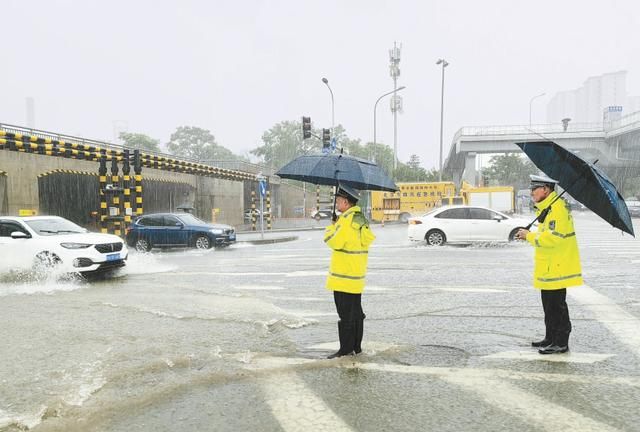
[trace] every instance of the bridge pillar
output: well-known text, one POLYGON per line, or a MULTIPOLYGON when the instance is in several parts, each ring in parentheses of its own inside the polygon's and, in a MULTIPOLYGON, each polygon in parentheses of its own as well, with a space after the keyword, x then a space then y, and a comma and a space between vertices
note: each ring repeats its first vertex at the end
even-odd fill
POLYGON ((472 185, 476 185, 476 179, 477 175, 476 166, 476 162, 477 154, 474 152, 468 152, 465 157, 465 164, 464 169, 461 180, 466 181, 472 185))

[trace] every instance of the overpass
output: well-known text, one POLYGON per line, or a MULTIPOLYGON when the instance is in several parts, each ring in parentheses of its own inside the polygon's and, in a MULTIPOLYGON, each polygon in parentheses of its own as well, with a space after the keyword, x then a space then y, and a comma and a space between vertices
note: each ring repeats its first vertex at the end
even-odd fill
POLYGON ((562 124, 462 127, 454 136, 448 156, 443 167, 444 174, 452 176, 455 183, 459 185, 463 179, 473 184, 476 184, 476 158, 478 154, 512 153, 522 151, 514 144, 518 142, 549 140, 575 152, 585 159, 592 161, 598 159, 598 164, 615 182, 617 177, 633 172, 640 174, 640 112, 636 112, 607 123, 591 124, 568 124, 566 130, 562 124))

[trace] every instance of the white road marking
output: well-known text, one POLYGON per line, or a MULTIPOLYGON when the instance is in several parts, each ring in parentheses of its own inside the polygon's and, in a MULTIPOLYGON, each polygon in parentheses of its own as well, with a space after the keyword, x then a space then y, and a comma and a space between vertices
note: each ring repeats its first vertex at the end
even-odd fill
POLYGON ((568 290, 568 293, 585 308, 593 313, 598 321, 602 323, 620 342, 625 344, 633 352, 640 358, 640 320, 623 309, 607 297, 597 292, 588 286, 583 286, 568 290))
POLYGON ((537 425, 543 430, 552 431, 560 430, 565 431, 616 431, 617 429, 582 415, 553 402, 519 389, 515 386, 501 380, 479 377, 468 371, 443 376, 444 380, 472 391, 482 396, 486 402, 501 410, 524 419, 529 423, 537 425))
POLYGON ((491 354, 482 357, 486 359, 501 359, 533 361, 566 362, 564 363, 593 363, 605 360, 615 355, 613 354, 603 354, 583 353, 569 352, 564 354, 554 355, 542 355, 533 349, 530 351, 508 351, 491 354))
POLYGON ((279 373, 267 377, 263 383, 263 388, 266 394, 266 401, 277 421, 285 432, 332 431, 351 431, 352 429, 324 403, 324 401, 307 388, 304 382, 294 373, 279 373))
MULTIPOLYGON (((596 383, 603 384, 623 384, 640 387, 640 379, 635 377, 583 376, 579 375, 548 373, 532 373, 498 369, 469 369, 438 367, 409 366, 393 364, 359 363, 356 357, 346 357, 336 360, 316 360, 296 358, 281 358, 268 357, 256 359, 255 363, 248 366, 254 370, 277 370, 296 366, 325 368, 330 367, 360 369, 391 373, 430 375, 469 390, 483 397, 485 402, 538 426, 541 430, 592 431, 617 431, 615 428, 582 415, 536 395, 531 394, 507 382, 507 380, 524 380, 558 382, 574 382, 592 385, 596 383), (539 416, 542 411, 545 415, 539 416)), ((322 428, 332 427, 336 430, 347 426, 312 393, 304 388, 304 384, 292 373, 275 373, 266 380, 266 388, 269 398, 267 402, 272 408, 273 413, 286 431, 297 431, 306 426, 306 417, 315 414, 312 421, 319 422, 322 428)))
POLYGON ((244 290, 284 290, 287 288, 279 286, 257 285, 239 285, 237 286, 232 286, 233 289, 244 290))
MULTIPOLYGON (((377 342, 367 341, 362 343, 363 353, 370 355, 391 349, 391 348, 398 347, 398 345, 390 344, 382 342, 377 342)), ((337 351, 339 348, 339 342, 328 342, 305 347, 309 350, 333 351, 337 351)))
POLYGON ((452 287, 444 287, 440 288, 435 288, 440 291, 459 292, 466 292, 489 293, 501 293, 508 292, 505 290, 489 288, 472 288, 456 287, 458 288, 452 287))
POLYGON ((287 277, 297 277, 318 276, 325 276, 328 274, 328 270, 324 270, 320 271, 297 271, 286 273, 283 274, 287 277))

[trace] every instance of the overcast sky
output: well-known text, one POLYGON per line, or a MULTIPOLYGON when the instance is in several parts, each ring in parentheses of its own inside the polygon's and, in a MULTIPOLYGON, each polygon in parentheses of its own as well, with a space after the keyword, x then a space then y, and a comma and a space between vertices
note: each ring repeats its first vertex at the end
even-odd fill
MULTIPOLYGON (((262 133, 279 121, 311 116, 315 127, 331 127, 330 94, 320 78, 327 77, 335 95, 335 122, 344 125, 349 136, 371 142, 373 138, 373 105, 378 96, 394 88, 389 73, 388 51, 395 41, 402 44, 399 85, 404 85, 404 112, 398 120, 398 151, 401 162, 417 153, 426 168, 438 165, 441 68, 434 63, 443 56, 451 65, 446 69, 444 137, 445 156, 455 132, 464 125, 528 124, 530 97, 546 91, 546 96, 533 102, 533 122, 544 122, 546 102, 558 91, 578 88, 588 76, 627 69, 628 92, 640 96, 640 1, 404 1, 400 0, 244 1, 2 0, 2 66, 0 70, 0 123, 26 125, 25 97, 34 97, 36 128, 113 141, 115 128, 144 133, 165 142, 178 125, 193 125, 211 130, 220 144, 241 155, 260 145, 262 133)), ((378 141, 393 146, 393 122, 387 99, 378 104, 378 141)))

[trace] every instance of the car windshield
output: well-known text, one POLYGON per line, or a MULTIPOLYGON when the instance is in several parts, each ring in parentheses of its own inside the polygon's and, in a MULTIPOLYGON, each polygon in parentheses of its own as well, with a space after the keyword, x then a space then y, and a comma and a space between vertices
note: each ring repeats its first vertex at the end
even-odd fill
POLYGON ((438 208, 436 208, 422 215, 421 217, 424 217, 432 214, 441 209, 438 208))
POLYGON ((200 225, 207 224, 207 223, 199 219, 191 214, 182 214, 178 216, 180 220, 184 223, 188 225, 200 225))
POLYGON ((37 219, 25 221, 27 225, 39 234, 44 236, 69 234, 78 233, 83 233, 87 232, 85 229, 68 220, 61 218, 48 218, 46 219, 37 219))

